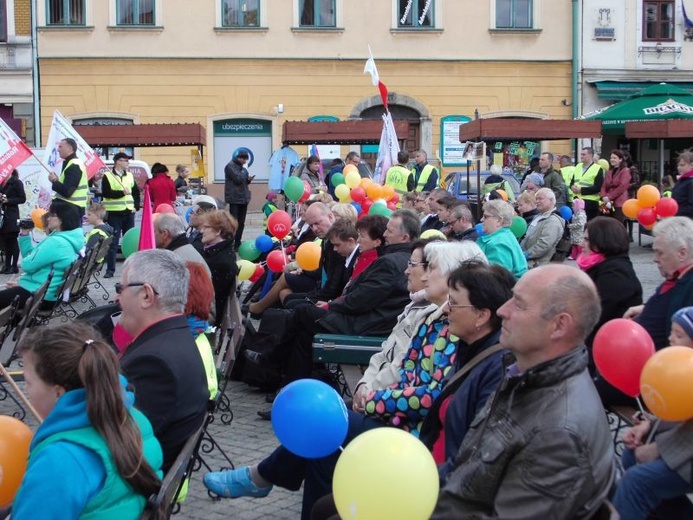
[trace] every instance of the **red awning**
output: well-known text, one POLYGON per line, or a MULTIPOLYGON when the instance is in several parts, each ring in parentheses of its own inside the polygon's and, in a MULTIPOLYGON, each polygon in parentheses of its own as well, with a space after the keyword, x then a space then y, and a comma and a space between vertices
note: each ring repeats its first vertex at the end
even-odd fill
POLYGON ((175 123, 173 124, 143 124, 121 125, 75 125, 74 127, 90 146, 131 147, 178 146, 206 146, 206 134, 205 129, 200 123, 175 123))
MULTIPOLYGON (((283 123, 282 142, 293 144, 358 144, 379 143, 383 127, 382 121, 378 120, 348 120, 350 121, 324 122, 289 121, 283 123)), ((399 141, 407 138, 409 130, 409 122, 402 120, 395 120, 394 125, 399 141)))
POLYGON ((688 138, 693 137, 693 120, 687 119, 680 119, 676 120, 644 121, 625 122, 625 136, 630 139, 659 138, 663 139, 670 138, 688 138))
POLYGON ((525 139, 538 141, 580 138, 597 138, 601 136, 602 128, 601 121, 566 120, 507 118, 490 118, 476 120, 460 125, 460 141, 504 140, 525 139))

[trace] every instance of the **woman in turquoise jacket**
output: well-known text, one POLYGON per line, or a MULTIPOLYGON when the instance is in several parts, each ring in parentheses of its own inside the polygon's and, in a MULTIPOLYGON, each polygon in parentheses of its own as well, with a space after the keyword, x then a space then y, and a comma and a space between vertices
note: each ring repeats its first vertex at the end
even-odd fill
POLYGON ((65 272, 77 257, 79 251, 84 248, 84 240, 81 228, 81 218, 75 205, 63 201, 55 200, 51 205, 48 211, 48 236, 40 243, 33 245, 28 229, 20 229, 19 244, 22 257, 21 266, 23 273, 17 282, 7 282, 5 290, 0 291, 0 310, 10 305, 16 296, 19 296, 20 308, 25 302, 46 280, 52 269, 54 274, 48 291, 44 299, 51 303, 59 299, 57 292, 63 281, 65 272))
POLYGON ((477 243, 486 256, 489 263, 500 265, 511 271, 517 280, 527 271, 527 262, 522 250, 516 238, 510 230, 514 215, 511 205, 502 200, 497 199, 486 202, 483 207, 482 226, 484 234, 477 239, 477 243))
POLYGON ((30 401, 44 419, 31 442, 27 470, 12 506, 11 519, 136 519, 142 514, 148 496, 159 491, 163 453, 149 422, 140 412, 131 407, 134 396, 125 393, 118 371, 118 361, 110 346, 98 338, 97 334, 88 324, 74 323, 36 328, 21 343, 19 349, 23 357, 26 388, 30 401))

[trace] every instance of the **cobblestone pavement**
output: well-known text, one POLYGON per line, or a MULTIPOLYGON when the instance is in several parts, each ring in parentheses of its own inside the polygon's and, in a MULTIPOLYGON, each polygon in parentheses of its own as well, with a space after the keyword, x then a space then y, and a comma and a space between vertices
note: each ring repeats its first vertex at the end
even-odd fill
MULTIPOLYGON (((224 425, 219 414, 208 430, 237 467, 258 462, 272 451, 277 444, 270 422, 261 420, 256 414, 258 410, 268 408, 263 393, 258 392, 239 382, 229 382, 226 393, 229 398, 233 416, 232 424, 224 425)), ((193 475, 188 497, 176 517, 182 519, 212 519, 233 518, 241 520, 261 519, 295 519, 300 517, 301 492, 289 492, 276 487, 265 499, 212 500, 207 494, 201 480, 202 475, 207 470, 203 469, 193 475)), ((652 261, 653 255, 651 248, 637 246, 637 235, 631 249, 631 257, 643 285, 645 299, 649 297, 661 280, 658 270, 652 261)), ((203 455, 205 461, 214 471, 228 465, 216 448, 203 455)), ((246 237, 254 237, 261 233, 261 216, 251 214, 246 230, 246 237)), ((9 399, 0 400, 0 414, 12 414, 18 410, 9 399)), ((114 294, 113 285, 118 279, 123 264, 119 264, 115 278, 105 281, 110 292, 114 294)), ((643 245, 651 244, 651 238, 643 235, 643 245)), ((4 283, 8 277, 0 275, 0 283, 4 283)), ((35 428, 35 423, 28 419, 30 425, 35 428)))

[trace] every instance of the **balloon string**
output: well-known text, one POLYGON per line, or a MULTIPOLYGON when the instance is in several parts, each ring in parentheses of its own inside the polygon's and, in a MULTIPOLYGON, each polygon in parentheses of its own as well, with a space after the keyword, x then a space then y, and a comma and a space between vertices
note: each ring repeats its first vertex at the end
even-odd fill
POLYGON ((645 411, 639 396, 635 396, 637 397, 635 398, 639 409, 643 416, 645 415, 645 411))
POLYGON ((657 419, 654 423, 652 427, 648 436, 645 444, 647 444, 651 443, 654 436, 660 423, 660 419, 657 419))
POLYGON ((340 451, 343 452, 344 452, 344 448, 343 446, 339 446, 340 451))

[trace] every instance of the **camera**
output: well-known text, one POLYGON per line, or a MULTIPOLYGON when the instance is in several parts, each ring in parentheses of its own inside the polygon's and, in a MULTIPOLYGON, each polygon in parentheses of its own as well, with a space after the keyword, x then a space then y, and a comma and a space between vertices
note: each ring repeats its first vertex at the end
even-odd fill
POLYGON ((20 229, 30 230, 35 228, 35 224, 31 218, 22 218, 24 219, 20 219, 18 224, 20 229))

